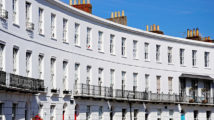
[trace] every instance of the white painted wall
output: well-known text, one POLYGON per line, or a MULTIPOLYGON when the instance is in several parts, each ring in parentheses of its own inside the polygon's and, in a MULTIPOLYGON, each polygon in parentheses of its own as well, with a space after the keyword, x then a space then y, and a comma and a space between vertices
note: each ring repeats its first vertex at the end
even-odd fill
MULTIPOLYGON (((206 75, 214 77, 213 71, 214 67, 214 63, 212 61, 214 58, 214 54, 213 50, 214 44, 190 40, 151 33, 144 31, 116 24, 98 17, 85 13, 67 5, 57 0, 28 0, 32 6, 32 21, 35 25, 35 30, 31 33, 26 31, 25 18, 25 0, 18 0, 19 18, 19 24, 15 26, 12 22, 12 1, 5 2, 5 9, 9 11, 9 19, 5 22, 1 19, 0 30, 0 41, 5 44, 5 49, 4 66, 3 70, 9 73, 13 73, 12 60, 12 52, 13 46, 19 46, 18 63, 18 74, 26 77, 25 64, 25 55, 27 50, 33 51, 31 57, 33 65, 31 64, 32 71, 30 76, 34 78, 38 78, 38 56, 40 53, 44 54, 44 76, 45 86, 48 87, 48 92, 45 96, 41 95, 37 96, 31 96, 30 99, 37 99, 30 102, 34 112, 31 113, 31 117, 38 112, 37 104, 41 102, 44 106, 44 119, 49 119, 50 107, 51 104, 56 104, 57 120, 62 118, 62 107, 64 103, 68 103, 67 119, 73 119, 74 109, 74 104, 70 104, 69 100, 74 98, 64 98, 63 91, 63 86, 62 77, 63 79, 62 64, 62 60, 68 60, 68 84, 70 90, 73 90, 74 80, 74 67, 75 63, 80 63, 80 78, 79 83, 86 83, 86 66, 89 65, 92 67, 92 74, 91 84, 96 85, 98 84, 98 68, 104 68, 103 72, 104 80, 102 85, 106 86, 110 86, 110 69, 115 69, 115 74, 114 89, 121 89, 121 71, 126 71, 126 90, 133 90, 133 73, 138 73, 138 91, 145 91, 145 74, 149 74, 149 86, 150 84, 149 90, 156 93, 156 76, 161 76, 161 92, 168 93, 168 77, 173 77, 173 93, 179 93, 179 76, 183 73, 206 75), (56 79, 57 83, 56 87, 61 90, 58 98, 53 98, 50 92, 50 60, 52 56, 56 57, 56 79), (44 35, 38 35, 38 8, 40 7, 44 9, 44 29, 44 35), (51 13, 56 14, 56 27, 57 31, 56 40, 51 39, 50 18, 51 13), (68 19, 68 43, 64 44, 62 40, 63 18, 68 19), (74 27, 75 23, 80 24, 80 46, 74 46, 74 27), (92 49, 86 49, 86 33, 87 27, 92 28, 92 49), (98 52, 98 31, 103 31, 104 52, 98 52), (115 35, 115 55, 110 55, 110 34, 115 35), (132 51, 133 47, 133 40, 138 40, 138 59, 133 59, 132 51), (156 62, 155 55, 155 48, 156 44, 161 45, 161 62, 156 62), (204 51, 210 52, 210 68, 204 68, 204 51), (173 56, 173 64, 167 64, 167 48, 172 46, 173 56), (121 43, 122 37, 126 37, 126 57, 121 57, 121 43), (184 66, 181 66, 179 62, 179 49, 181 48, 185 49, 184 66), (144 44, 145 42, 149 43, 149 61, 144 61, 144 44), (197 67, 192 67, 192 50, 197 50, 197 67)), ((91 115, 93 120, 97 119, 99 106, 103 106, 104 112, 104 119, 108 120, 109 114, 107 105, 104 100, 98 103, 90 100, 85 102, 74 101, 80 104, 80 111, 83 112, 79 115, 79 119, 85 119, 85 115, 86 105, 93 105, 92 109, 93 113, 91 115)), ((129 118, 129 109, 128 104, 122 103, 115 103, 115 119, 120 119, 122 114, 121 111, 123 107, 127 107, 127 118, 129 118)), ((7 106, 11 106, 13 102, 19 101, 16 95, 11 93, 7 95, 4 93, 0 93, 3 96, 9 96, 11 97, 0 98, 0 101, 5 102, 7 106)), ((148 105, 151 106, 149 118, 151 119, 155 119, 157 106, 155 105, 148 105)), ((186 115, 188 120, 192 119, 193 115, 192 111, 197 108, 187 107, 187 111, 186 115)), ((134 108, 139 108, 141 112, 139 113, 140 119, 144 114, 144 108, 142 104, 138 105, 134 105, 134 108)), ((175 110, 175 119, 181 118, 175 104, 174 106, 170 106, 175 110)), ((11 109, 5 107, 4 111, 7 113, 7 120, 10 120, 9 114, 11 113, 11 109)), ((162 119, 167 119, 168 114, 168 110, 163 110, 163 114, 162 119)), ((26 95, 19 94, 20 100, 24 104, 28 99, 21 99, 26 95)), ((205 115, 203 111, 199 115, 202 119, 205 115)), ((18 112, 22 112, 21 108, 18 112)), ((208 108, 212 111, 214 109, 208 108)), ((158 106, 162 108, 164 106, 158 106)))

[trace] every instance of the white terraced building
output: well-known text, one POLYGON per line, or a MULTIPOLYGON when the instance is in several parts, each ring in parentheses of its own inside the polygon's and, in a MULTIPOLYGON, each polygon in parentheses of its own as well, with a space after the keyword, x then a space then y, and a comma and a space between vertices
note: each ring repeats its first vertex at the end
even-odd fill
POLYGON ((214 120, 214 78, 214 44, 209 42, 205 42, 174 37, 155 33, 137 29, 116 23, 93 15, 66 4, 58 0, 0 0, 0 85, 0 120, 30 120, 38 115, 44 120, 214 120))

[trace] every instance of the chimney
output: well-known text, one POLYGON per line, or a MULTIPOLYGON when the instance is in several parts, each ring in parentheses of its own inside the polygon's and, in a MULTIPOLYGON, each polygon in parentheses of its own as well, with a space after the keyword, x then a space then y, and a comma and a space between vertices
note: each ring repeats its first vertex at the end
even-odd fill
POLYGON ((118 17, 120 17, 120 11, 118 11, 118 17))
POLYGON ((78 4, 76 2, 76 0, 74 0, 74 5, 78 4))
POLYGON ((111 18, 114 18, 114 13, 112 11, 111 16, 111 18))
POLYGON ((157 31, 160 31, 159 26, 158 24, 157 27, 157 31))
POLYGON ((210 36, 208 36, 208 40, 211 40, 210 36))
POLYGON ((153 26, 151 24, 150 29, 150 31, 153 31, 153 26))
POLYGON ((153 24, 153 31, 156 31, 156 26, 157 25, 153 24))
POLYGON ((87 4, 90 4, 90 0, 87 0, 87 4))
POLYGON ((122 16, 125 16, 125 13, 123 9, 122 12, 122 16))
POLYGON ((150 26, 146 25, 146 31, 149 31, 149 27, 150 26))
POLYGON ((78 5, 76 1, 77 0, 74 0, 74 4, 72 4, 72 0, 70 0, 70 4, 69 5, 76 8, 86 12, 88 13, 92 13, 92 5, 90 4, 90 0, 87 0, 87 5, 85 0, 83 0, 82 4, 81 1, 82 0, 78 0, 78 5))
POLYGON ((115 12, 115 19, 117 16, 117 12, 115 12))
POLYGON ((69 0, 69 5, 72 6, 72 0, 69 0))
MULTIPOLYGON (((160 30, 160 29, 159 25, 156 25, 154 24, 150 26, 150 32, 156 33, 159 34, 164 34, 164 32, 160 30)), ((148 28, 147 28, 149 31, 149 26, 147 25, 148 28)))
POLYGON ((202 40, 201 36, 199 34, 199 30, 197 27, 195 30, 195 28, 192 30, 187 29, 187 35, 186 39, 199 40, 199 41, 202 40))
POLYGON ((190 31, 190 36, 188 37, 192 37, 193 34, 191 29, 190 31))
POLYGON ((188 28, 187 30, 187 38, 191 37, 190 36, 190 32, 188 28))
POLYGON ((114 22, 117 23, 124 25, 127 25, 127 17, 125 15, 124 10, 122 10, 122 15, 120 14, 121 12, 120 11, 116 12, 112 12, 111 14, 111 18, 106 19, 114 22))
POLYGON ((197 36, 196 35, 196 32, 194 27, 193 32, 193 37, 197 36))

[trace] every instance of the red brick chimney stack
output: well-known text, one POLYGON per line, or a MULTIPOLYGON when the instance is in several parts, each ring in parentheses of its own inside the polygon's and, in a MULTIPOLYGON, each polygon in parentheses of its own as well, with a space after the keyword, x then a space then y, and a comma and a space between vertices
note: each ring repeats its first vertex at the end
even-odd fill
POLYGON ((70 1, 69 5, 81 10, 91 14, 92 12, 92 5, 90 4, 90 0, 87 0, 87 2, 86 4, 86 0, 78 0, 78 5, 76 0, 70 0, 70 1))
POLYGON ((160 30, 160 26, 158 25, 153 24, 153 25, 150 26, 150 31, 149 30, 149 25, 146 25, 146 31, 152 32, 155 33, 160 34, 164 34, 164 32, 160 30))
POLYGON ((106 19, 109 20, 123 25, 127 25, 127 16, 126 18, 125 13, 123 9, 122 11, 122 15, 120 11, 116 12, 112 12, 111 14, 111 18, 106 19))

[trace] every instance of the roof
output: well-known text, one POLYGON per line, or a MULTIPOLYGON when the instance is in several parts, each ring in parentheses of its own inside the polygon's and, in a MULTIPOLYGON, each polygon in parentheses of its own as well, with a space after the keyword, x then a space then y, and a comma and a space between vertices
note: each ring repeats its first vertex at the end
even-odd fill
POLYGON ((207 80, 214 81, 214 79, 209 76, 199 75, 187 74, 183 74, 178 78, 187 78, 201 80, 207 80))

